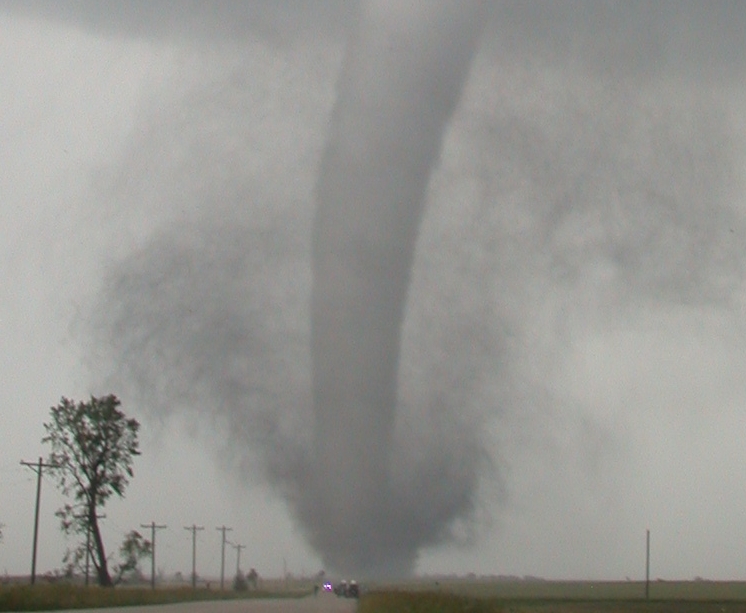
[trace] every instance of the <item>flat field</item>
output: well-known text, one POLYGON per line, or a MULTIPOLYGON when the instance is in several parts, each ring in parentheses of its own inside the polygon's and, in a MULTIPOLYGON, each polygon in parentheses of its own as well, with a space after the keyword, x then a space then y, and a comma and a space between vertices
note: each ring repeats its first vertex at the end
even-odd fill
POLYGON ((585 581, 581 582, 518 580, 475 579, 471 580, 439 579, 392 585, 370 585, 360 602, 359 613, 504 613, 588 613, 592 612, 613 613, 696 613, 746 613, 746 582, 688 581, 658 581, 649 583, 649 598, 645 599, 645 583, 628 581, 620 582, 585 581))
POLYGON ((288 589, 280 591, 271 591, 263 589, 256 591, 237 592, 230 590, 222 591, 203 589, 192 590, 186 587, 171 588, 165 587, 152 590, 148 587, 122 587, 107 589, 94 586, 88 587, 63 583, 51 584, 42 583, 37 585, 17 584, 0 586, 0 612, 69 610, 80 609, 98 609, 124 607, 145 607, 157 605, 173 605, 194 602, 239 601, 298 600, 312 592, 311 590, 288 589))

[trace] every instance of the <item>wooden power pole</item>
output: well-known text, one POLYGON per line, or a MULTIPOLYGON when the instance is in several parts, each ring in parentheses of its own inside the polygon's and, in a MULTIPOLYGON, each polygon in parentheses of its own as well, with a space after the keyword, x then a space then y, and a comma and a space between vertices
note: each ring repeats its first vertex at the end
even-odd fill
POLYGON ((224 588, 224 578, 225 558, 226 532, 233 530, 227 527, 223 525, 223 526, 215 528, 222 533, 221 560, 221 575, 220 586, 221 592, 224 588))
POLYGON ((36 472, 37 476, 36 502, 35 507, 35 514, 33 536, 32 556, 31 577, 30 582, 34 585, 36 577, 36 565, 37 555, 38 533, 41 487, 43 468, 56 468, 56 465, 42 462, 44 461, 40 456, 37 463, 33 463, 25 461, 20 461, 21 465, 27 466, 36 472))
POLYGON ((192 532, 192 585, 193 589, 196 588, 196 535, 197 531, 205 530, 203 526, 197 526, 194 524, 190 527, 184 527, 184 529, 192 532))
POLYGON ((150 528, 151 530, 151 588, 155 590, 155 578, 156 556, 156 542, 155 538, 157 529, 164 529, 168 526, 164 525, 156 525, 154 521, 149 524, 141 524, 141 528, 150 528))

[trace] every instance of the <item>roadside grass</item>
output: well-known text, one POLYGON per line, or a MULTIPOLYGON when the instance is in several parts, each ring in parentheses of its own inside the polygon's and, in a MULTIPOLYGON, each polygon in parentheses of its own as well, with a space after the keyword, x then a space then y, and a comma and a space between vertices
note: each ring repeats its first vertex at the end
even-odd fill
POLYGON ((677 600, 620 600, 612 599, 598 600, 524 599, 516 600, 491 597, 485 598, 455 594, 427 592, 371 592, 362 596, 356 613, 746 613, 746 602, 727 601, 677 600))
MULTIPOLYGON (((383 591, 450 593, 482 598, 501 598, 507 600, 564 600, 643 600, 645 596, 645 581, 561 581, 539 580, 504 580, 486 577, 471 579, 450 578, 414 580, 395 584, 369 585, 370 591, 383 591)), ((693 581, 651 581, 649 585, 649 596, 651 600, 746 601, 746 582, 697 580, 693 581)))
POLYGON ((361 597, 356 613, 626 613, 746 613, 746 584, 738 582, 662 582, 650 587, 650 599, 644 599, 644 583, 624 582, 590 582, 464 581, 444 582, 439 581, 434 589, 433 584, 402 587, 381 586, 367 590, 361 597))
POLYGON ((205 589, 194 589, 187 587, 150 589, 143 587, 124 587, 112 588, 86 587, 69 584, 43 585, 9 585, 0 587, 0 612, 41 611, 151 605, 166 604, 195 601, 281 597, 297 597, 308 595, 307 591, 299 592, 256 590, 239 592, 233 591, 220 591, 205 589))

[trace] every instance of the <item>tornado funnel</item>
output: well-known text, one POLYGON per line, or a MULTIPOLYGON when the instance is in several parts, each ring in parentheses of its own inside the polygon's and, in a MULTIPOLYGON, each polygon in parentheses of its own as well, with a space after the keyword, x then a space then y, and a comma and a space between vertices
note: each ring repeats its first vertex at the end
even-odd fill
POLYGON ((412 572, 424 536, 405 527, 417 520, 396 502, 405 498, 394 490, 390 463, 397 405, 397 384, 401 331, 413 258, 430 175, 439 157, 444 132, 459 98, 473 55, 484 10, 483 3, 469 0, 364 1, 347 47, 337 87, 337 97, 316 189, 316 212, 312 242, 313 279, 311 314, 312 381, 315 425, 311 484, 300 509, 311 541, 330 568, 358 576, 386 576, 412 572))

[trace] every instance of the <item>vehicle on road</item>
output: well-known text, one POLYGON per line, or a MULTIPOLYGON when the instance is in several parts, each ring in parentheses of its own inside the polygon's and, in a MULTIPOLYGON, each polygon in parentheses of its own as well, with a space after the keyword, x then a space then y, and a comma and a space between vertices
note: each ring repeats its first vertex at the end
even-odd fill
POLYGON ((358 584, 355 580, 350 581, 342 580, 332 587, 334 592, 338 597, 353 598, 359 598, 360 594, 360 589, 358 584))

